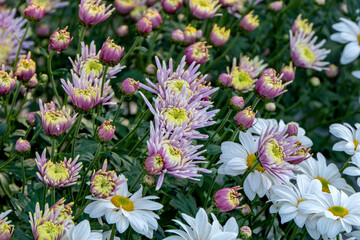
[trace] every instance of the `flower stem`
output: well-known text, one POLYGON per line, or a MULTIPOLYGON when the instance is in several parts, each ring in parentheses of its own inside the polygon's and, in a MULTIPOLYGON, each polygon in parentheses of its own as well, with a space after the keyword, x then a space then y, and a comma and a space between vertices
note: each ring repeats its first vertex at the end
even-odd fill
POLYGON ((42 127, 38 128, 38 129, 33 136, 29 143, 31 144, 29 145, 32 145, 40 134, 42 130, 42 127))
POLYGON ((113 122, 112 125, 115 125, 115 123, 118 117, 121 107, 122 104, 125 98, 125 95, 122 95, 121 98, 117 104, 117 109, 113 118, 113 122))
POLYGON ((110 66, 106 65, 104 66, 103 67, 103 75, 102 79, 101 92, 101 97, 103 97, 104 93, 104 86, 106 78, 107 71, 109 67, 110 66))
POLYGON ((150 130, 148 129, 144 135, 134 146, 129 152, 127 155, 129 156, 133 155, 132 154, 135 150, 144 140, 149 134, 150 130))
POLYGON ((80 30, 79 33, 79 38, 77 50, 77 54, 80 54, 81 48, 81 42, 83 42, 85 34, 85 33, 87 26, 85 25, 83 25, 80 30))
POLYGON ((21 86, 21 84, 19 81, 15 88, 14 95, 12 99, 11 106, 10 105, 10 110, 8 112, 7 118, 7 122, 8 124, 7 129, 11 129, 9 128, 10 126, 12 112, 14 108, 15 104, 19 94, 21 86))
POLYGON ((23 43, 25 39, 31 23, 30 22, 29 20, 27 23, 23 37, 20 42, 19 45, 19 46, 15 59, 12 71, 15 72, 15 70, 19 57, 20 52, 22 48, 23 43))
POLYGON ((206 209, 209 201, 212 195, 211 195, 213 187, 214 187, 216 176, 217 178, 217 173, 215 173, 213 177, 210 185, 208 191, 207 190, 208 195, 204 204, 204 209, 206 209))
POLYGON ((159 32, 160 31, 156 31, 152 33, 151 40, 151 44, 149 50, 147 61, 146 63, 149 64, 151 62, 151 58, 152 58, 155 47, 156 40, 158 36, 159 32))
POLYGON ((115 235, 116 231, 116 224, 113 224, 111 232, 110 240, 114 240, 115 235))
POLYGON ((81 113, 78 118, 76 123, 74 137, 73 139, 71 153, 72 159, 74 159, 74 154, 76 139, 79 132, 80 127, 82 118, 83 118, 84 113, 81 113))
POLYGON ((24 156, 19 157, 21 158, 21 162, 22 178, 22 194, 24 194, 26 182, 25 172, 24 165, 24 156))
POLYGON ((56 88, 55 82, 54 80, 54 76, 51 65, 52 63, 52 59, 54 55, 55 51, 56 50, 52 50, 50 54, 47 58, 47 68, 49 75, 52 86, 54 92, 59 105, 61 106, 62 105, 60 97, 56 88))
POLYGON ((341 173, 348 167, 349 163, 351 160, 352 156, 350 156, 347 160, 341 167, 339 171, 341 173))
POLYGON ((51 155, 51 159, 50 157, 51 161, 56 162, 54 157, 55 155, 56 142, 55 137, 52 137, 52 142, 51 155))
POLYGON ((56 187, 52 187, 51 190, 51 205, 54 205, 56 200, 55 193, 56 195, 55 188, 56 187))
POLYGON ((253 92, 255 91, 251 92, 245 100, 244 102, 244 106, 246 106, 246 105, 251 99, 254 95, 255 93, 253 92))
POLYGON ((130 55, 134 50, 135 48, 139 43, 142 37, 143 36, 137 36, 137 37, 134 42, 132 46, 131 46, 129 50, 125 55, 120 61, 120 64, 122 64, 130 55))
POLYGON ((48 187, 44 182, 43 193, 43 210, 45 208, 46 202, 46 198, 48 187))
POLYGON ((129 190, 130 193, 136 185, 144 174, 145 172, 145 170, 144 167, 138 176, 136 180, 132 185, 129 190))
POLYGON ((254 110, 258 104, 261 99, 259 98, 261 97, 256 97, 253 103, 251 108, 253 109, 251 110, 254 110))

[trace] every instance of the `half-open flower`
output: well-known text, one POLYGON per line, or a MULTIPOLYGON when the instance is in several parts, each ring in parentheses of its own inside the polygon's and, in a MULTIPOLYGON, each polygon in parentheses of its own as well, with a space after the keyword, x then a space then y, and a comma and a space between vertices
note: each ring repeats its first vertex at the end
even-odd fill
POLYGON ((110 7, 113 5, 104 6, 106 5, 101 1, 103 0, 81 0, 81 2, 79 6, 79 17, 82 22, 86 25, 93 26, 99 23, 104 21, 111 16, 111 14, 115 9, 110 7))
POLYGON ((17 76, 13 76, 12 72, 8 73, 7 73, 5 69, 5 65, 3 64, 1 69, 0 72, 0 95, 6 95, 15 87, 17 78, 15 77, 17 76))

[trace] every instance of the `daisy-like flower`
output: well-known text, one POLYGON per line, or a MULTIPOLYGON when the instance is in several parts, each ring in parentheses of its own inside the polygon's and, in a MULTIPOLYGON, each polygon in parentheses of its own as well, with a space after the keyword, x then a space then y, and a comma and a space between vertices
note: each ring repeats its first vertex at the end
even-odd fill
POLYGON ((61 239, 64 235, 66 229, 72 224, 71 215, 68 216, 64 219, 59 217, 64 208, 59 208, 55 210, 55 208, 49 208, 48 204, 45 204, 45 209, 41 211, 39 202, 36 202, 35 213, 29 213, 30 220, 33 236, 35 240, 56 239, 61 239))
POLYGON ((77 163, 79 156, 77 156, 74 160, 70 159, 68 161, 65 157, 64 160, 60 162, 52 162, 51 158, 49 162, 46 158, 46 149, 44 149, 41 156, 36 152, 36 164, 38 168, 39 172, 37 174, 38 178, 47 185, 51 187, 65 187, 70 186, 76 184, 77 179, 81 176, 78 174, 82 167, 82 163, 77 163))
POLYGON ((39 101, 40 113, 42 120, 42 124, 44 129, 47 134, 54 136, 58 136, 65 132, 70 126, 75 119, 76 117, 76 113, 72 118, 70 114, 70 109, 68 110, 65 109, 65 105, 61 110, 57 110, 55 104, 52 102, 43 104, 41 100, 41 98, 39 101))
POLYGON ((83 221, 76 225, 71 225, 70 229, 67 230, 65 234, 61 239, 62 240, 101 240, 103 237, 102 233, 93 231, 91 231, 90 224, 88 220, 83 220, 83 221))
POLYGON ((360 226, 360 193, 356 193, 349 196, 344 193, 333 186, 329 186, 329 194, 321 192, 314 192, 305 197, 309 200, 300 202, 299 207, 305 214, 314 214, 311 218, 320 234, 326 234, 330 238, 334 238, 340 233, 346 231, 347 233, 351 232, 353 226, 360 226))
POLYGON ((45 9, 47 13, 52 13, 54 12, 56 8, 61 8, 69 5, 69 2, 64 2, 60 0, 27 0, 27 3, 28 5, 33 4, 41 4, 45 9))
POLYGON ((348 64, 352 62, 359 57, 360 53, 360 21, 358 21, 357 25, 356 23, 350 20, 344 18, 340 18, 341 22, 332 25, 332 28, 338 32, 333 34, 332 34, 330 38, 332 40, 342 44, 346 44, 346 45, 343 51, 340 61, 343 64, 348 64))
MULTIPOLYGON (((11 10, 0 10, 0 65, 5 64, 12 64, 16 57, 19 46, 19 41, 16 39, 22 39, 25 33, 25 29, 24 26, 27 22, 27 20, 21 17, 16 17, 16 8, 11 10)), ((28 49, 34 43, 30 41, 24 41, 23 45, 22 43, 20 54, 25 54, 24 49, 28 49)))
POLYGON ((169 174, 179 178, 187 178, 193 180, 199 180, 196 178, 201 176, 198 172, 210 173, 210 171, 196 165, 200 163, 205 163, 204 157, 200 156, 204 151, 198 151, 203 145, 192 146, 190 141, 186 140, 184 137, 184 124, 183 126, 172 131, 166 131, 160 124, 157 118, 155 118, 155 126, 151 122, 150 129, 150 139, 147 144, 150 156, 145 161, 145 167, 148 173, 155 175, 160 175, 156 187, 157 191, 162 185, 164 180, 165 174, 169 174))
POLYGON ((263 60, 259 60, 259 58, 257 57, 253 58, 255 59, 250 59, 250 58, 246 56, 242 56, 239 61, 239 65, 238 66, 234 57, 231 72, 228 69, 228 71, 232 78, 232 87, 236 90, 242 92, 246 92, 250 90, 254 87, 256 81, 256 77, 266 68, 267 64, 263 64, 263 60))
POLYGON ((310 181, 314 179, 318 179, 321 183, 323 192, 330 193, 329 187, 332 186, 336 187, 338 189, 350 194, 354 193, 354 189, 349 185, 346 182, 342 177, 336 165, 332 163, 328 165, 326 163, 326 159, 321 153, 317 153, 317 160, 311 157, 298 165, 300 169, 307 177, 310 181))
POLYGON ((292 60, 296 66, 304 68, 315 69, 313 70, 320 71, 325 70, 327 65, 330 63, 323 61, 326 57, 331 51, 327 49, 321 48, 325 43, 325 38, 320 42, 316 44, 317 36, 314 36, 314 32, 307 34, 303 31, 298 32, 293 35, 293 33, 290 29, 290 49, 292 60))
POLYGON ((89 77, 85 75, 79 76, 72 71, 72 82, 69 80, 65 81, 64 79, 61 79, 63 89, 69 96, 74 106, 79 110, 84 111, 88 111, 100 105, 101 104, 105 105, 112 104, 107 102, 113 97, 114 93, 108 95, 110 90, 110 80, 106 81, 103 88, 103 95, 101 98, 102 80, 94 77, 94 71, 89 77))
MULTIPOLYGON (((101 79, 103 75, 103 65, 100 61, 100 57, 101 49, 98 53, 96 50, 96 46, 93 40, 90 45, 91 46, 86 45, 83 41, 81 44, 81 55, 77 55, 76 59, 74 61, 69 57, 71 63, 73 67, 73 70, 79 77, 86 76, 88 80, 93 73, 95 78, 101 79)), ((115 78, 115 75, 121 71, 126 66, 117 65, 112 67, 108 67, 106 79, 110 79, 115 78)))
POLYGON ((351 126, 351 125, 347 123, 341 124, 336 123, 331 125, 330 126, 329 130, 331 134, 338 138, 343 139, 343 140, 334 144, 333 149, 335 151, 343 151, 347 154, 350 155, 354 155, 355 153, 360 151, 360 147, 358 147, 360 140, 360 124, 358 123, 355 124, 356 129, 351 126))
POLYGON ((6 95, 15 87, 17 78, 13 74, 12 72, 8 73, 7 73, 5 69, 5 65, 3 64, 1 69, 0 72, 0 95, 6 95))
POLYGON ((151 239, 153 236, 153 231, 157 229, 158 227, 157 219, 160 219, 153 211, 161 209, 163 206, 160 204, 149 200, 158 199, 156 196, 150 196, 142 197, 143 188, 141 185, 139 190, 132 195, 128 190, 127 183, 123 174, 118 177, 124 182, 120 185, 120 189, 115 192, 112 197, 109 197, 105 199, 88 196, 85 198, 94 201, 85 207, 84 212, 88 214, 92 218, 100 218, 104 215, 108 224, 116 224, 117 230, 122 233, 130 226, 138 233, 146 236, 146 237, 151 239))
POLYGON ((81 0, 81 2, 79 6, 79 17, 82 22, 86 25, 93 26, 99 23, 104 21, 111 16, 111 13, 116 9, 112 8, 111 4, 107 6, 103 3, 102 4, 102 0, 81 0))
POLYGON ((9 240, 11 237, 14 231, 14 226, 9 224, 12 222, 10 220, 9 222, 6 216, 12 211, 10 210, 7 211, 0 214, 0 239, 7 240, 9 240))
POLYGON ((222 6, 219 4, 219 0, 189 0, 189 5, 192 15, 199 19, 206 19, 214 17, 218 14, 216 14, 217 10, 222 6))
POLYGON ((343 172, 345 174, 351 176, 359 176, 357 179, 357 183, 360 188, 360 154, 360 153, 355 153, 353 157, 352 156, 350 163, 356 166, 350 166, 346 168, 343 172))
POLYGON ((204 209, 201 207, 197 213, 195 218, 183 213, 181 215, 188 225, 185 224, 177 220, 173 220, 185 230, 180 230, 174 229, 166 230, 166 232, 173 233, 179 236, 171 236, 164 239, 165 240, 177 240, 181 239, 192 240, 196 239, 217 240, 236 240, 239 233, 239 228, 234 217, 232 217, 228 220, 224 226, 221 226, 215 215, 211 213, 213 221, 212 225, 208 221, 208 217, 204 209))

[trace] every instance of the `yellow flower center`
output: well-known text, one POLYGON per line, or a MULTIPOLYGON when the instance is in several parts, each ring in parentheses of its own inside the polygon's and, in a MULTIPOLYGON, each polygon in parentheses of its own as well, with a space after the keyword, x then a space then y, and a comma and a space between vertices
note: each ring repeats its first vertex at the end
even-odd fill
POLYGON ((296 23, 299 29, 306 33, 306 34, 310 34, 312 31, 313 24, 312 23, 310 24, 308 23, 308 19, 302 19, 301 16, 300 14, 296 20, 296 23))
MULTIPOLYGON (((248 154, 246 161, 247 159, 247 163, 248 169, 251 169, 256 162, 257 160, 257 158, 254 153, 249 155, 248 154)), ((260 165, 262 164, 258 164, 255 168, 255 170, 258 170, 256 171, 263 173, 261 172, 265 172, 265 168, 260 165)))
POLYGON ((64 229, 62 225, 56 225, 51 221, 47 221, 38 227, 38 233, 39 235, 38 240, 55 240, 59 238, 62 234, 64 229))
MULTIPOLYGON (((10 79, 10 75, 4 71, 0 70, 0 81, 1 85, 6 85, 4 86, 9 87, 14 80, 11 77, 10 79)), ((1 55, 0 57, 0 63, 1 61, 1 55)))
POLYGON ((94 16, 98 14, 105 13, 105 4, 103 4, 97 5, 96 2, 98 1, 94 0, 92 0, 88 1, 85 5, 85 8, 89 10, 88 11, 89 15, 90 15, 94 16))
POLYGON ((20 59, 18 63, 17 71, 15 72, 21 72, 21 70, 28 70, 32 68, 35 68, 35 63, 32 59, 26 60, 28 59, 20 59))
POLYGON ((11 232, 11 228, 6 222, 7 218, 3 219, 0 223, 0 232, 3 233, 7 234, 11 232))
POLYGON ((44 119, 46 120, 47 124, 50 124, 51 121, 52 125, 57 125, 61 122, 66 122, 67 120, 67 119, 64 115, 62 111, 47 111, 45 114, 44 119))
POLYGON ((37 4, 39 4, 45 8, 46 12, 47 12, 53 8, 54 6, 53 2, 49 0, 33 0, 32 3, 37 4))
POLYGON ((341 206, 335 206, 328 208, 328 212, 329 210, 334 215, 342 218, 346 216, 347 214, 348 216, 349 211, 345 208, 341 206))
POLYGON ((64 162, 56 163, 54 164, 53 162, 49 161, 43 166, 46 167, 46 175, 53 180, 57 181, 58 182, 68 179, 70 175, 70 170, 65 166, 64 162))
POLYGON ((232 72, 231 74, 233 79, 232 84, 237 90, 242 91, 246 91, 250 89, 253 86, 254 82, 254 81, 247 72, 242 69, 240 71, 238 67, 236 67, 232 72))
POLYGON ((321 182, 322 186, 322 191, 325 192, 330 193, 330 191, 329 186, 330 182, 324 178, 320 177, 316 177, 315 179, 317 179, 321 182))
POLYGON ((196 28, 192 27, 194 26, 188 25, 185 29, 186 36, 187 35, 192 36, 196 36, 196 30, 197 32, 196 28))
POLYGON ((192 93, 191 89, 190 91, 190 87, 189 83, 179 78, 180 79, 176 79, 168 81, 165 84, 165 86, 169 87, 171 89, 176 91, 177 92, 181 92, 182 89, 185 84, 186 92, 188 91, 191 95, 192 93))
POLYGON ((83 67, 85 69, 85 73, 88 75, 90 75, 92 72, 93 70, 95 76, 99 76, 101 73, 103 66, 97 59, 96 59, 91 58, 87 59, 83 67))
MULTIPOLYGON (((0 65, 6 63, 10 53, 13 48, 13 44, 10 42, 5 40, 5 41, 0 42, 0 65)), ((0 37, 2 36, 2 32, 0 28, 0 37)))
POLYGON ((98 90, 98 88, 94 87, 89 84, 86 88, 83 89, 81 88, 80 87, 75 89, 75 94, 76 96, 80 96, 86 101, 92 102, 91 101, 92 98, 96 98, 98 90))
POLYGON ((307 199, 300 199, 297 201, 297 205, 296 205, 298 208, 299 203, 305 201, 307 201, 307 199))
POLYGON ((354 139, 353 142, 355 146, 354 150, 356 150, 359 144, 357 140, 354 139))
POLYGON ((109 196, 113 190, 114 186, 116 185, 115 182, 113 182, 111 177, 106 175, 99 174, 97 175, 96 175, 92 183, 96 192, 106 196, 109 196))
POLYGON ((240 202, 240 198, 239 200, 238 195, 237 191, 236 191, 232 189, 231 189, 228 194, 228 198, 230 202, 233 207, 238 206, 240 202))
POLYGON ((309 64, 311 64, 315 62, 316 58, 316 56, 314 54, 309 48, 307 44, 301 44, 299 47, 300 54, 301 58, 309 64))
POLYGON ((189 116, 188 118, 189 113, 185 110, 187 109, 181 108, 172 107, 170 108, 165 109, 165 117, 169 123, 170 124, 174 123, 174 126, 177 127, 181 126, 185 121, 189 120, 189 116))
POLYGON ((214 0, 194 0, 191 2, 193 6, 197 6, 203 10, 208 9, 210 11, 214 9, 218 1, 214 0))
POLYGON ((124 210, 129 212, 134 210, 134 204, 129 198, 122 196, 117 195, 111 198, 111 203, 118 208, 120 208, 124 209, 124 210))
POLYGON ((213 30, 217 36, 223 39, 228 39, 230 35, 231 30, 229 28, 227 31, 225 27, 220 28, 217 24, 215 24, 213 30))
POLYGON ((279 144, 274 138, 273 140, 265 144, 265 152, 266 154, 272 161, 273 162, 277 164, 282 165, 284 164, 284 160, 285 155, 283 152, 283 147, 279 145, 279 144))
POLYGON ((253 15, 253 12, 255 11, 251 11, 247 16, 248 23, 252 25, 253 26, 258 26, 259 24, 258 16, 257 15, 253 15))
POLYGON ((175 147, 168 144, 165 144, 165 147, 167 155, 170 157, 170 161, 176 164, 180 164, 182 161, 182 156, 183 154, 181 150, 175 147))

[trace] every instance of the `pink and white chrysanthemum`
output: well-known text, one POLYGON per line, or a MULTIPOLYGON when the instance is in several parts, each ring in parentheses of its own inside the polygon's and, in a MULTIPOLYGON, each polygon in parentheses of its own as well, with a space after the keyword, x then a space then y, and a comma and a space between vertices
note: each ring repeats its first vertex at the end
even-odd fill
POLYGON ((152 122, 150 128, 150 138, 147 144, 148 146, 149 156, 145 161, 145 167, 148 173, 155 175, 159 175, 159 178, 157 182, 156 190, 160 189, 164 180, 165 174, 169 174, 179 178, 185 178, 193 180, 199 180, 196 178, 201 177, 200 172, 208 173, 212 172, 196 165, 204 162, 205 164, 204 157, 200 155, 206 150, 198 151, 203 145, 199 145, 195 146, 189 141, 184 138, 184 131, 185 125, 173 130, 167 131, 162 127, 155 117, 155 126, 152 122))
MULTIPOLYGON (((28 21, 22 17, 16 17, 16 9, 9 10, 11 9, 6 10, 0 9, 0 65, 5 64, 9 65, 13 63, 16 57, 17 51, 19 47, 19 43, 18 39, 22 39, 25 33, 25 29, 24 26, 28 21)), ((34 44, 30 41, 24 41, 21 48, 20 54, 25 54, 25 49, 27 49, 34 44)))
POLYGON ((116 227, 119 233, 123 233, 130 225, 132 229, 138 233, 146 236, 146 237, 151 239, 153 236, 153 231, 157 229, 158 227, 157 219, 160 217, 153 212, 154 211, 159 210, 164 206, 151 200, 158 199, 156 196, 150 196, 142 197, 143 188, 141 185, 139 190, 132 195, 128 190, 128 186, 124 175, 120 175, 119 178, 123 182, 118 190, 112 196, 105 199, 88 196, 85 198, 93 201, 83 209, 85 213, 89 214, 90 218, 100 218, 104 216, 108 224, 116 224, 116 227))
POLYGON ((351 176, 357 176, 357 183, 360 188, 360 153, 355 153, 352 157, 350 163, 354 165, 352 165, 346 168, 343 172, 345 174, 351 176))
POLYGON ((115 93, 108 95, 110 90, 110 80, 106 81, 104 85, 104 90, 103 88, 104 93, 102 97, 101 96, 102 80, 94 77, 94 71, 89 77, 85 75, 81 75, 80 77, 72 71, 72 82, 69 80, 65 81, 64 79, 61 79, 62 85, 64 90, 69 96, 74 106, 78 109, 84 111, 88 111, 100 105, 101 104, 105 105, 112 104, 108 102, 115 93))
POLYGON ((97 231, 91 231, 90 224, 88 220, 83 220, 83 221, 76 225, 71 225, 69 229, 65 231, 67 232, 65 234, 61 239, 62 240, 99 240, 103 239, 103 235, 101 232, 97 231))
POLYGON ((216 11, 222 6, 219 4, 219 0, 189 0, 189 5, 192 15, 199 19, 206 19, 211 18, 217 16, 216 11))
MULTIPOLYGON (((100 57, 101 49, 97 52, 95 43, 93 40, 90 45, 91 46, 86 45, 83 41, 81 44, 81 54, 77 56, 75 60, 69 58, 71 63, 73 67, 73 71, 79 76, 86 76, 89 81, 91 75, 93 74, 96 79, 101 79, 103 75, 103 65, 100 61, 100 57)), ((119 64, 112 67, 108 67, 107 72, 106 79, 112 79, 116 77, 114 76, 126 67, 119 64)))
POLYGON ((34 4, 41 4, 45 9, 47 13, 52 13, 54 12, 56 8, 61 8, 69 5, 69 2, 66 1, 64 2, 60 0, 27 0, 27 5, 34 4))
POLYGON ((82 22, 84 24, 89 26, 93 26, 99 23, 104 21, 111 16, 112 12, 116 9, 112 8, 111 4, 107 6, 101 1, 103 0, 81 0, 79 7, 79 18, 82 22))
POLYGON ((148 85, 140 84, 141 87, 149 91, 158 95, 163 99, 166 99, 166 93, 170 88, 171 92, 181 93, 183 86, 188 94, 189 100, 188 98, 189 104, 201 96, 201 106, 204 107, 209 106, 213 103, 209 101, 212 94, 218 90, 218 88, 213 88, 207 84, 205 80, 206 76, 201 76, 201 74, 198 70, 200 66, 195 64, 194 61, 186 70, 185 65, 186 67, 185 55, 181 61, 177 68, 174 70, 173 60, 170 59, 168 67, 165 61, 161 62, 157 57, 155 58, 157 67, 157 79, 158 83, 154 84, 148 79, 146 79, 148 85))
POLYGON ((9 224, 12 222, 8 220, 6 216, 12 211, 10 210, 7 211, 0 214, 0 239, 5 240, 9 240, 11 237, 14 231, 14 226, 9 224))
POLYGON ((343 140, 336 143, 335 143, 332 149, 334 151, 343 151, 347 154, 349 155, 353 155, 358 152, 360 152, 359 141, 360 143, 360 124, 358 123, 355 124, 355 128, 350 125, 351 124, 346 123, 342 124, 337 123, 330 125, 329 132, 334 136, 343 140))
POLYGON ((45 148, 41 155, 41 157, 36 151, 36 164, 38 168, 39 172, 37 174, 38 178, 47 185, 51 187, 65 187, 70 186, 76 184, 77 179, 81 176, 78 174, 82 167, 82 163, 77 163, 79 156, 77 156, 74 160, 70 159, 64 158, 64 160, 59 162, 53 162, 51 158, 49 161, 46 158, 46 150, 45 148))
POLYGON ((0 95, 6 95, 15 87, 17 78, 18 77, 14 76, 12 72, 8 73, 6 71, 5 66, 3 63, 0 70, 0 95))
POLYGON ((313 70, 319 71, 326 70, 330 62, 323 61, 331 51, 327 49, 321 48, 325 43, 327 41, 323 40, 316 44, 317 36, 314 36, 315 32, 313 32, 308 35, 303 31, 294 34, 290 29, 290 49, 292 60, 296 66, 304 68, 315 69, 313 70))

